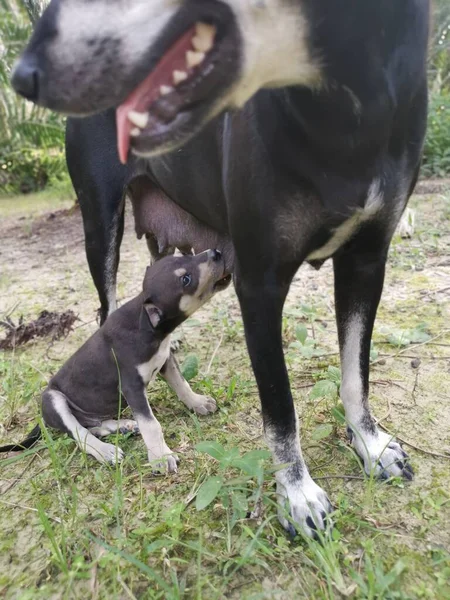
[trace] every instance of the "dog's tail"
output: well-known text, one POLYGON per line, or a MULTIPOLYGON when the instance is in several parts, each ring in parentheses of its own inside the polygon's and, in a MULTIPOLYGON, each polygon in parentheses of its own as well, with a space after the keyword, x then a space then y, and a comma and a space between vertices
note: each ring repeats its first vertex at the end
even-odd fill
POLYGON ((0 447, 0 453, 13 452, 21 451, 27 449, 31 448, 38 440, 42 438, 42 433, 40 425, 36 425, 28 435, 23 441, 17 444, 13 444, 0 447))

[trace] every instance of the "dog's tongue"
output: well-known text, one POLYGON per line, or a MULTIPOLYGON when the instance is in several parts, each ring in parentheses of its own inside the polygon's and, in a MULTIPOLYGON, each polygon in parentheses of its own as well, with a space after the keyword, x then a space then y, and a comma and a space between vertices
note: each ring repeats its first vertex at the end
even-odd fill
POLYGON ((195 34, 195 26, 182 36, 164 55, 154 69, 147 77, 128 97, 116 110, 117 137, 119 158, 124 165, 127 161, 130 145, 130 132, 135 126, 128 119, 129 112, 133 111, 147 114, 152 103, 156 101, 161 95, 160 86, 174 87, 173 71, 187 71, 186 64, 186 52, 191 49, 192 39, 195 34))

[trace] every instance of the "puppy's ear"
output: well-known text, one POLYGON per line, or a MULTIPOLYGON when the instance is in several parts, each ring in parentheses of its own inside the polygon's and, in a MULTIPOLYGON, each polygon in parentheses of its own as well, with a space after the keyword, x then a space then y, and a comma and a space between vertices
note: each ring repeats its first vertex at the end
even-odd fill
POLYGON ((149 302, 142 305, 139 324, 139 329, 150 331, 157 328, 162 319, 162 311, 156 307, 153 303, 149 302))

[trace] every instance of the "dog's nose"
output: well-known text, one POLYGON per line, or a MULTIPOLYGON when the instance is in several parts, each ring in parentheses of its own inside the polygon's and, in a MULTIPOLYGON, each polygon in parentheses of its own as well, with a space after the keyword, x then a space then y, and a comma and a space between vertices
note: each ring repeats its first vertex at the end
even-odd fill
POLYGON ((220 260, 222 255, 221 252, 215 249, 213 250, 209 250, 208 253, 208 257, 214 261, 218 261, 220 260))
POLYGON ((20 60, 14 69, 11 81, 12 85, 16 92, 28 100, 37 101, 39 94, 39 73, 36 64, 32 58, 24 56, 20 60))

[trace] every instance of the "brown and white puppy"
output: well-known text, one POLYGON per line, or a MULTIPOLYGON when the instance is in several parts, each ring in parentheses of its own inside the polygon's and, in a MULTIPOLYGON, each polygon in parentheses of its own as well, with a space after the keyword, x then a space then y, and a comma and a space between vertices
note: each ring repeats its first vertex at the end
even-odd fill
MULTIPOLYGON (((49 426, 69 434, 82 450, 96 458, 99 462, 114 464, 123 458, 123 451, 114 444, 104 442, 97 438, 117 432, 140 432, 147 447, 149 461, 159 469, 166 462, 168 471, 177 471, 177 459, 165 442, 161 426, 151 410, 146 393, 147 386, 159 372, 187 407, 199 414, 205 415, 216 410, 216 403, 212 398, 194 393, 182 375, 170 350, 170 333, 230 281, 230 277, 224 275, 224 263, 221 253, 216 250, 208 250, 196 256, 170 256, 162 259, 147 269, 141 293, 114 312, 103 325, 62 367, 50 381, 42 396, 42 410, 44 422, 49 426), (120 419, 120 413, 127 405, 131 408, 135 421, 120 419)), ((30 445, 26 439, 21 445, 1 447, 0 451, 20 450, 30 445)), ((33 441, 37 441, 36 430, 32 431, 33 441)))

